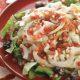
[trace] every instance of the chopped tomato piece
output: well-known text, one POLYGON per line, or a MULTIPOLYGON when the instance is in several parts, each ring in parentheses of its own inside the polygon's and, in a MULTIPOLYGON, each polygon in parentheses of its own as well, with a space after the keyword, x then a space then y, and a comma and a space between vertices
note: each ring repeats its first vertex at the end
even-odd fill
POLYGON ((45 48, 46 44, 47 43, 42 43, 39 48, 41 50, 43 50, 45 48))
POLYGON ((57 48, 58 53, 62 53, 62 48, 57 48))
POLYGON ((35 26, 38 31, 40 28, 40 24, 36 24, 36 26, 35 26))
POLYGON ((76 43, 74 43, 74 46, 79 47, 80 47, 80 44, 76 43))
POLYGON ((39 47, 38 47, 34 50, 36 51, 40 51, 39 47))
POLYGON ((77 25, 77 21, 73 20, 75 21, 72 21, 72 23, 75 27, 77 25))
POLYGON ((66 41, 68 37, 68 33, 67 32, 63 32, 62 36, 62 40, 65 41, 66 41))
POLYGON ((68 26, 70 25, 66 24, 65 24, 63 28, 63 30, 68 30, 69 29, 68 26))
POLYGON ((45 52, 43 50, 42 52, 38 54, 41 58, 47 60, 47 56, 45 52))
POLYGON ((67 37, 65 36, 61 38, 63 39, 61 40, 66 41, 67 39, 67 37))
POLYGON ((55 49, 56 48, 52 47, 48 50, 53 51, 55 51, 55 49))
POLYGON ((65 24, 63 28, 65 30, 69 28, 69 26, 70 20, 64 17, 62 17, 61 19, 60 17, 60 22, 66 23, 65 24))
POLYGON ((54 25, 54 29, 56 29, 60 24, 60 22, 59 22, 54 25))
POLYGON ((62 17, 58 20, 61 22, 65 22, 67 24, 70 22, 69 19, 66 18, 66 17, 62 17))
POLYGON ((53 12, 49 10, 46 10, 44 11, 47 16, 52 16, 53 12))
POLYGON ((57 40, 58 37, 54 34, 55 35, 51 36, 51 40, 57 40))
POLYGON ((50 45, 50 48, 55 48, 56 46, 51 42, 53 41, 48 40, 48 44, 50 45))
POLYGON ((48 20, 49 20, 52 15, 53 15, 52 11, 48 11, 46 10, 44 14, 45 14, 45 19, 48 20))
POLYGON ((42 34, 40 32, 37 36, 38 38, 42 38, 42 34))
POLYGON ((34 31, 33 28, 29 28, 28 32, 30 33, 28 34, 33 34, 34 31))
POLYGON ((45 27, 44 29, 44 33, 47 34, 49 34, 52 30, 52 28, 50 27, 45 27))
POLYGON ((53 12, 52 11, 48 11, 49 16, 52 16, 53 14, 53 12))
POLYGON ((58 13, 56 13, 54 19, 58 19, 60 16, 60 14, 58 13))
POLYGON ((65 48, 70 46, 70 44, 68 43, 64 43, 63 46, 65 48))
POLYGON ((37 38, 37 36, 36 35, 32 35, 32 39, 36 40, 37 38))
POLYGON ((72 23, 70 23, 69 28, 70 32, 71 31, 76 29, 76 26, 72 23))
POLYGON ((42 38, 42 34, 40 33, 36 35, 32 35, 32 37, 35 41, 36 40, 40 38, 42 38))
POLYGON ((39 19, 39 16, 37 15, 31 15, 31 19, 36 20, 34 19, 39 19))
POLYGON ((63 34, 61 35, 68 37, 68 33, 67 32, 63 32, 63 34))
POLYGON ((80 61, 77 61, 76 64, 79 68, 80 66, 80 61))

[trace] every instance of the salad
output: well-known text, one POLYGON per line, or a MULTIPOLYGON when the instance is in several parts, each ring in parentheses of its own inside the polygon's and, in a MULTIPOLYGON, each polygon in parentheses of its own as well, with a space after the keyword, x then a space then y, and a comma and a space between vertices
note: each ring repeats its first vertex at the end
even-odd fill
POLYGON ((30 80, 34 79, 36 77, 46 77, 50 79, 48 80, 80 80, 79 75, 80 77, 80 3, 75 0, 66 0, 63 2, 62 2, 59 0, 54 0, 54 2, 51 2, 47 3, 41 7, 40 6, 36 8, 30 9, 23 11, 17 13, 13 15, 12 16, 8 21, 7 23, 1 31, 0 34, 3 40, 2 44, 1 41, 2 47, 0 44, 0 48, 2 48, 7 52, 12 55, 17 59, 18 63, 21 67, 22 68, 22 72, 24 75, 28 75, 30 80))

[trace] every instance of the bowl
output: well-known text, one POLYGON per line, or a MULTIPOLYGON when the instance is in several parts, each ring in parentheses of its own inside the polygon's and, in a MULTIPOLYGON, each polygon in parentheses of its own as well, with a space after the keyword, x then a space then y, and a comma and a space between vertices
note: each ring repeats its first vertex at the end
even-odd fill
MULTIPOLYGON (((28 8, 34 7, 36 1, 39 1, 37 0, 17 0, 17 1, 13 3, 6 7, 2 13, 1 12, 0 19, 0 31, 2 29, 8 20, 11 16, 12 15, 19 11, 23 9, 28 8)), ((8 69, 14 73, 14 75, 16 75, 22 79, 23 80, 28 80, 28 77, 23 75, 22 72, 22 71, 15 58, 11 55, 7 53, 2 49, 0 47, 0 60, 5 64, 8 69)), ((43 1, 45 0, 41 0, 43 1)), ((41 78, 40 80, 42 80, 41 78)), ((45 80, 44 78, 43 80, 45 80)), ((1 40, 1 39, 0 38, 0 40, 1 40)), ((36 79, 35 78, 35 80, 36 80, 36 79)))

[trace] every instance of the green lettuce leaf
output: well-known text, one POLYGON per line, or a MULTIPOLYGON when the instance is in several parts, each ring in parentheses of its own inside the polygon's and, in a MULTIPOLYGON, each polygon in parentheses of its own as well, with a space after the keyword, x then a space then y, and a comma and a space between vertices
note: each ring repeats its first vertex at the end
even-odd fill
POLYGON ((15 14, 15 17, 18 19, 25 15, 25 12, 19 12, 15 14))
POLYGON ((78 2, 78 0, 65 0, 65 4, 68 6, 69 6, 73 3, 74 4, 78 2))
MULTIPOLYGON (((74 4, 80 2, 77 0, 65 0, 65 5, 69 6, 73 3, 74 4)), ((57 2, 62 0, 53 0, 53 2, 57 2)))
POLYGON ((47 76, 51 76, 53 74, 53 70, 52 69, 48 67, 44 67, 38 66, 35 71, 35 72, 39 72, 49 75, 47 76))
POLYGON ((34 62, 30 62, 29 64, 29 62, 25 64, 23 70, 23 74, 26 74, 24 75, 28 74, 28 73, 32 67, 36 65, 38 63, 34 62))
POLYGON ((12 16, 8 21, 4 27, 0 32, 0 34, 2 37, 3 39, 11 26, 12 28, 14 24, 14 17, 12 16))

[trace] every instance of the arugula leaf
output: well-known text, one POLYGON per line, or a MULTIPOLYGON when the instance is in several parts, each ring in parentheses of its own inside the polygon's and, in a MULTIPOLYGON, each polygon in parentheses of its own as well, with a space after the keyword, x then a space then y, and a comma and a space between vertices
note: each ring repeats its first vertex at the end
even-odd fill
POLYGON ((3 39, 11 26, 12 28, 14 24, 14 17, 12 16, 8 21, 4 27, 0 32, 0 34, 2 37, 3 39))
POLYGON ((39 72, 49 75, 47 76, 51 76, 53 74, 53 70, 52 69, 48 67, 44 67, 38 66, 35 71, 35 72, 39 72))

